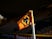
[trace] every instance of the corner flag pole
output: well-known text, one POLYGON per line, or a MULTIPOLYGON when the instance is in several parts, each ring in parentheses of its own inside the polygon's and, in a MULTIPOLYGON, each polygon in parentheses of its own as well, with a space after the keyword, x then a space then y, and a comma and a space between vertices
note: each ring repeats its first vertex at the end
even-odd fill
POLYGON ((32 21, 32 28, 33 34, 33 38, 36 39, 35 30, 35 26, 33 14, 33 10, 29 10, 30 13, 31 11, 32 21))

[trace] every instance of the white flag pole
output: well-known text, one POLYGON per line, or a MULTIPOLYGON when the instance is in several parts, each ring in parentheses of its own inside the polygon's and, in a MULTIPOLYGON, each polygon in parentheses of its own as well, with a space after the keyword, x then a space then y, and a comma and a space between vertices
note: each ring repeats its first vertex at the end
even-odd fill
POLYGON ((32 28, 33 34, 33 38, 36 39, 35 30, 34 18, 33 15, 33 10, 29 10, 30 13, 31 11, 32 21, 32 28))

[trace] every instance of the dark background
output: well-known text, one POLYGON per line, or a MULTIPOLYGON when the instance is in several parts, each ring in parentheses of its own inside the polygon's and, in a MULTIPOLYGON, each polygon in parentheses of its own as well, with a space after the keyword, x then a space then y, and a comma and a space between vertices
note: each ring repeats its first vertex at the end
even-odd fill
MULTIPOLYGON (((9 0, 5 1, 7 0, 4 0, 0 1, 0 10, 4 11, 4 12, 8 13, 8 14, 4 16, 7 16, 8 15, 10 19, 11 16, 11 18, 17 16, 18 14, 18 16, 22 15, 22 12, 24 14, 26 12, 30 9, 31 9, 35 10, 33 11, 36 12, 43 7, 47 7, 50 3, 51 4, 52 1, 51 0, 47 1, 49 0, 46 1, 42 0, 22 0, 24 1, 20 0, 9 0)), ((39 13, 34 13, 34 15, 37 15, 39 13)))

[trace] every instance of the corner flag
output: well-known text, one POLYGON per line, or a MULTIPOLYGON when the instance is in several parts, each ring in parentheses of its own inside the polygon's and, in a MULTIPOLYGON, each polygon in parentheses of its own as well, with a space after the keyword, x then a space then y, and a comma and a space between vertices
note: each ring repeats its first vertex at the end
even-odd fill
POLYGON ((23 16, 17 23, 19 27, 19 31, 20 30, 27 28, 29 25, 33 25, 32 26, 33 35, 34 39, 36 39, 35 32, 35 25, 34 21, 33 10, 29 10, 26 14, 26 15, 23 16))
POLYGON ((17 23, 19 27, 19 31, 20 30, 27 28, 29 26, 32 19, 31 20, 32 16, 31 18, 31 12, 27 12, 26 15, 23 16, 17 23))

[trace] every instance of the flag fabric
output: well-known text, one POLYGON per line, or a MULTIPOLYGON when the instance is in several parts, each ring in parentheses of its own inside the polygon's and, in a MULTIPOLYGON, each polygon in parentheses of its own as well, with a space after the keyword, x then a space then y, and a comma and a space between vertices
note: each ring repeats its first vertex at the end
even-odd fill
POLYGON ((19 31, 20 30, 27 28, 30 24, 31 20, 32 21, 31 17, 32 19, 31 14, 31 12, 27 12, 26 15, 23 16, 17 23, 19 27, 19 31))

